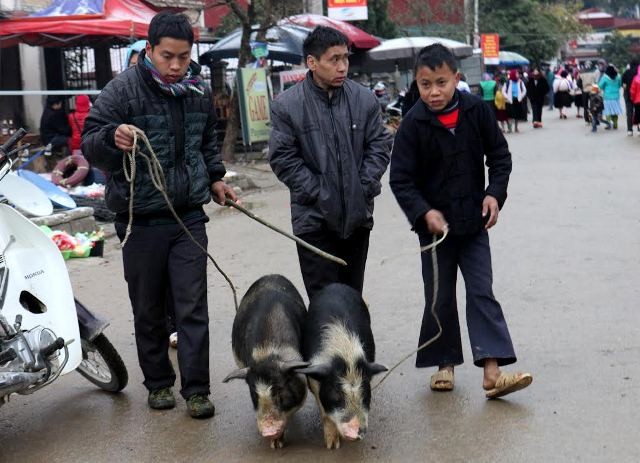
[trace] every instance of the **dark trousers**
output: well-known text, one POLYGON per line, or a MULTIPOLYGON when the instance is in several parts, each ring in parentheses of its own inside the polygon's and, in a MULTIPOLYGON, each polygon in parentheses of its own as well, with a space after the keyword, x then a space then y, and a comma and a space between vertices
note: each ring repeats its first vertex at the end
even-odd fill
MULTIPOLYGON (((443 329, 442 336, 432 344, 417 354, 416 367, 427 367, 451 364, 458 365, 463 363, 463 358, 456 298, 456 288, 457 270, 459 266, 465 282, 467 305, 466 309, 467 323, 474 364, 483 367, 484 359, 495 358, 500 366, 514 363, 516 358, 506 322, 500 305, 495 299, 492 289, 492 267, 488 233, 484 230, 476 234, 461 236, 450 235, 436 248, 439 280, 437 299, 435 309, 443 329)), ((433 297, 433 267, 431 250, 421 254, 426 306, 423 317, 419 341, 419 346, 434 336, 439 330, 431 312, 433 297)), ((421 245, 431 244, 431 236, 420 236, 421 245)))
POLYGON ((542 116, 543 103, 534 103, 533 101, 531 102, 532 112, 533 122, 541 122, 542 116))
POLYGON ((298 245, 297 248, 303 280, 310 301, 314 294, 332 282, 342 283, 352 287, 362 294, 364 275, 368 250, 370 230, 365 228, 359 228, 349 237, 341 240, 336 233, 328 231, 321 231, 306 233, 297 236, 312 245, 347 262, 348 266, 342 266, 326 259, 298 245))
POLYGON ((634 105, 632 101, 625 98, 625 105, 626 117, 627 129, 628 133, 633 131, 634 111, 634 105))
MULTIPOLYGON (((166 296, 172 294, 176 326, 179 338, 178 351, 178 360, 181 379, 181 394, 185 399, 196 393, 210 394, 209 365, 209 342, 206 269, 207 257, 191 240, 177 223, 147 226, 133 226, 132 232, 123 249, 124 275, 128 284, 130 300, 133 308, 135 333, 139 362, 144 376, 144 384, 150 391, 174 385, 176 377, 168 353, 169 344, 167 323, 166 296)), ((198 218, 186 222, 187 227, 199 243, 206 248, 208 241, 205 229, 206 218, 198 218)), ((124 237, 126 225, 116 222, 116 231, 121 241, 124 237)))

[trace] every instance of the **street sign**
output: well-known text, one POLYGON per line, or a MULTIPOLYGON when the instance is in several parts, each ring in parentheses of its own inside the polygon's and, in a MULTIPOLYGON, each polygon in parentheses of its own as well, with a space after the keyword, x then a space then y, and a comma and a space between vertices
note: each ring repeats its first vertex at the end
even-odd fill
POLYGON ((485 65, 486 64, 497 65, 500 63, 499 54, 499 34, 481 34, 481 46, 485 65))
POLYGON ((367 20, 368 18, 368 13, 367 0, 328 0, 328 18, 346 21, 367 20))

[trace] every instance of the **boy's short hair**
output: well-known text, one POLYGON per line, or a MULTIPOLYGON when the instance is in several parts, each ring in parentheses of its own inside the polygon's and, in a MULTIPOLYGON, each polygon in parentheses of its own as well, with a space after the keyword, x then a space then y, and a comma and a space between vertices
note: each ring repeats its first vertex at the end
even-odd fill
POLYGON ((446 64, 454 73, 457 72, 457 65, 455 57, 450 49, 439 43, 435 43, 421 49, 416 58, 414 72, 416 75, 419 69, 419 68, 425 66, 435 71, 438 68, 446 64))
POLYGON ((318 26, 308 35, 303 44, 303 52, 305 59, 310 55, 318 59, 326 52, 326 50, 334 46, 349 46, 348 38, 341 32, 332 28, 324 26, 318 26))
POLYGON ((167 37, 179 40, 186 40, 192 46, 194 42, 194 36, 193 29, 189 20, 184 14, 176 14, 168 11, 164 11, 155 15, 150 22, 148 34, 148 40, 152 48, 160 43, 162 38, 167 37))

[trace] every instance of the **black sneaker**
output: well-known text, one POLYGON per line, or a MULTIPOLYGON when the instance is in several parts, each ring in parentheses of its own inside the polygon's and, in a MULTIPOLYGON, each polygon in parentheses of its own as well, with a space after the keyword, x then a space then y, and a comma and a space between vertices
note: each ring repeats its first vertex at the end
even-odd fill
POLYGON ((207 418, 212 417, 215 413, 215 409, 214 405, 205 394, 195 394, 187 399, 187 408, 189 415, 193 418, 207 418))
POLYGON ((149 392, 148 400, 148 404, 150 408, 159 410, 170 409, 175 408, 176 402, 172 389, 169 387, 167 387, 152 391, 149 392))

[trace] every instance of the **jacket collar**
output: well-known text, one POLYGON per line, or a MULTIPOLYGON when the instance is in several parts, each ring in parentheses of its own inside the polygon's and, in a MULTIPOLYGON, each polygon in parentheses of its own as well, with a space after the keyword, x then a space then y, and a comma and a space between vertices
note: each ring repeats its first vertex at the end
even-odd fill
MULTIPOLYGON (((310 69, 307 73, 304 84, 313 94, 327 101, 329 100, 329 93, 325 90, 318 86, 315 82, 313 78, 313 74, 310 69)), ((340 98, 347 81, 346 79, 342 86, 334 89, 333 93, 332 100, 340 98)))
MULTIPOLYGON (((416 120, 421 120, 429 122, 433 125, 442 126, 437 117, 437 114, 430 110, 424 102, 420 98, 416 104, 417 105, 415 116, 416 120)), ((460 92, 457 90, 459 100, 458 107, 461 114, 480 103, 483 101, 464 92, 460 92)))

